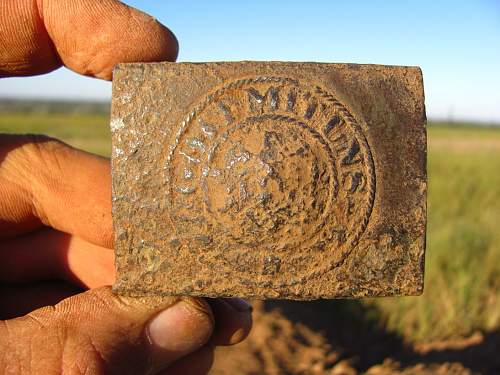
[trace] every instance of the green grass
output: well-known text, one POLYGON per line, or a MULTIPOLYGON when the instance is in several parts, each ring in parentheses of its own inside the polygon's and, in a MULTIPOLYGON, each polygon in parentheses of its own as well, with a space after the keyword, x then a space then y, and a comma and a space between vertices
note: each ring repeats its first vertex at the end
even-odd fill
MULTIPOLYGON (((364 301, 379 308, 384 323, 389 329, 399 333, 409 340, 420 341, 466 335, 477 330, 491 330, 500 328, 500 199, 500 129, 465 126, 454 127, 447 124, 429 126, 428 168, 429 182, 428 211, 428 227, 425 286, 424 296, 418 297, 388 298, 364 301)), ((110 136, 108 128, 108 118, 104 115, 42 114, 17 114, 0 114, 0 132, 21 132, 43 133, 59 138, 77 147, 104 155, 110 155, 110 136)))
POLYGON ((98 114, 73 114, 55 113, 51 114, 41 113, 0 113, 0 133, 33 133, 49 135, 64 141, 75 147, 99 154, 109 156, 111 151, 110 141, 109 120, 106 115, 98 114))
POLYGON ((500 129, 431 127, 428 132, 428 169, 429 187, 425 291, 422 297, 391 298, 372 301, 381 309, 387 320, 388 327, 414 340, 438 339, 469 334, 477 329, 490 330, 500 327, 500 129))

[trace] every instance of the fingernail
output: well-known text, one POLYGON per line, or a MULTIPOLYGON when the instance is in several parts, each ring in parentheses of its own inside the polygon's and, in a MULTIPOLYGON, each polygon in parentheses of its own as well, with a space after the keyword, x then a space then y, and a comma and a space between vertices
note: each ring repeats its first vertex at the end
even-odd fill
POLYGON ((146 329, 148 338, 153 347, 153 359, 157 364, 166 365, 186 354, 196 350, 205 344, 211 335, 213 327, 211 319, 206 313, 199 311, 187 303, 181 301, 156 315, 149 323, 146 329))
POLYGON ((227 298, 226 301, 234 308, 238 311, 241 312, 249 312, 253 310, 253 308, 251 304, 245 300, 240 298, 227 298))

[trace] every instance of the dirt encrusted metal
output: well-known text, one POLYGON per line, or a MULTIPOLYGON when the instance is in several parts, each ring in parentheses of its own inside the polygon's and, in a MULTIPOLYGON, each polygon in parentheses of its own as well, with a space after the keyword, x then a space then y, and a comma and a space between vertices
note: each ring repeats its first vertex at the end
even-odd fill
POLYGON ((420 68, 368 65, 269 62, 236 62, 232 63, 183 63, 121 64, 114 71, 111 127, 113 140, 113 216, 115 232, 117 279, 114 289, 119 293, 135 295, 151 294, 303 299, 397 295, 414 295, 422 292, 425 242, 427 177, 425 114, 422 76, 420 68))

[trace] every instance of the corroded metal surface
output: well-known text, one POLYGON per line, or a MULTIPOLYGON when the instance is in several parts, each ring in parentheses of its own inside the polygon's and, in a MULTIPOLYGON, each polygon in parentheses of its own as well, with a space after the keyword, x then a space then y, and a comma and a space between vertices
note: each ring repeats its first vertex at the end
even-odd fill
POLYGON ((302 63, 245 63, 172 64, 123 64, 115 70, 111 127, 113 135, 113 208, 118 279, 114 290, 127 294, 185 294, 209 296, 244 296, 300 299, 405 294, 419 294, 423 287, 423 262, 425 241, 426 149, 422 77, 418 68, 302 63))

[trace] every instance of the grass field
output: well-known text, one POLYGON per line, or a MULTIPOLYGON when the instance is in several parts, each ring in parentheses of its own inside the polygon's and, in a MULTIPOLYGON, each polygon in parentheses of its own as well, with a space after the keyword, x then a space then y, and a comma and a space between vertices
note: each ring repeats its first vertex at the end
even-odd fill
POLYGON ((422 340, 439 339, 468 334, 476 330, 488 330, 499 329, 500 319, 500 129, 486 129, 469 127, 431 126, 428 130, 428 220, 425 289, 423 297, 390 298, 373 302, 384 312, 389 327, 413 339, 422 340))
POLYGON ((108 116, 101 114, 81 114, 53 113, 49 114, 39 113, 24 113, 20 112, 10 113, 0 113, 0 132, 19 133, 33 133, 49 135, 64 141, 75 147, 99 154, 109 156, 111 152, 110 133, 108 116))
MULTIPOLYGON (((428 208, 428 235, 426 263, 425 292, 422 297, 391 298, 371 300, 363 302, 376 307, 381 325, 400 334, 407 340, 418 341, 436 340, 469 334, 477 330, 489 331, 497 330, 500 326, 500 129, 430 124, 428 134, 428 163, 429 185, 428 208)), ((108 129, 108 118, 104 115, 96 115, 16 113, 0 113, 0 132, 26 132, 47 134, 61 139, 74 146, 105 155, 110 154, 110 137, 108 129)))

